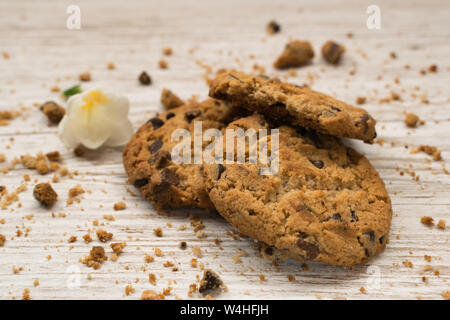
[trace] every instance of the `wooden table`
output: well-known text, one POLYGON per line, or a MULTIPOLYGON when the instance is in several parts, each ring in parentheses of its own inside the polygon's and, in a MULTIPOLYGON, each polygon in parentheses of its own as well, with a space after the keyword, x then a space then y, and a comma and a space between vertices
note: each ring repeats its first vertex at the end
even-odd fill
POLYGON ((67 1, 2 1, 0 5, 0 51, 8 53, 0 57, 0 110, 21 110, 22 115, 6 126, 0 126, 0 152, 7 155, 6 167, 16 156, 59 150, 63 157, 63 166, 78 174, 53 184, 60 200, 52 210, 41 208, 31 194, 35 183, 51 180, 53 174, 43 175, 18 165, 7 174, 0 174, 0 183, 11 191, 21 185, 25 174, 32 176, 19 200, 0 212, 0 232, 8 239, 0 251, 0 297, 4 299, 21 298, 26 287, 33 299, 86 299, 139 298, 143 290, 173 287, 171 298, 188 298, 189 283, 197 283, 202 270, 190 266, 192 251, 177 248, 180 241, 203 248, 203 257, 198 261, 220 274, 228 290, 217 298, 246 299, 442 299, 441 292, 449 290, 450 270, 449 231, 423 225, 419 220, 424 215, 450 222, 449 176, 443 169, 450 154, 450 42, 449 1, 377 1, 381 14, 381 30, 369 30, 366 26, 368 2, 360 1, 219 1, 167 1, 160 3, 145 1, 76 1, 81 10, 81 30, 66 29, 67 1), (369 264, 351 270, 312 263, 306 269, 293 260, 276 266, 256 256, 253 240, 246 238, 235 240, 227 234, 232 229, 221 217, 194 210, 179 210, 168 216, 158 215, 149 203, 127 191, 137 192, 126 181, 119 148, 105 148, 78 158, 59 141, 56 132, 36 106, 48 100, 64 101, 51 88, 55 86, 65 89, 79 82, 78 74, 90 71, 93 81, 81 84, 83 88, 102 87, 126 95, 131 101, 130 117, 136 129, 154 114, 163 110, 159 100, 161 89, 166 86, 185 99, 195 95, 205 99, 208 91, 203 75, 213 76, 204 65, 211 66, 213 73, 220 68, 235 68, 250 72, 255 64, 264 67, 266 74, 286 78, 295 83, 308 83, 314 88, 351 103, 359 96, 368 97, 365 106, 378 121, 377 130, 384 143, 371 145, 353 141, 347 142, 367 156, 381 175, 392 198, 394 213, 389 244, 384 252, 369 264), (312 41, 316 54, 313 64, 297 70, 297 76, 274 70, 272 63, 290 37, 312 41), (114 236, 114 241, 127 241, 125 251, 116 262, 108 261, 97 271, 78 262, 95 245, 101 245, 95 236, 95 219, 114 236), (342 43, 348 48, 339 67, 328 66, 320 56, 320 47, 328 38, 342 43), (415 147, 426 144, 437 146, 442 152, 443 161, 433 161, 424 153, 410 154, 415 147), (66 206, 68 190, 80 183, 86 191, 81 202, 66 206), (188 213, 202 217, 207 238, 195 237, 188 213), (414 112, 426 123, 415 129, 408 129, 403 122, 405 112, 414 112), (282 25, 282 33, 272 36, 266 35, 265 26, 272 18, 282 25), (153 84, 147 87, 138 85, 137 77, 144 69, 152 76, 153 84), (160 248, 165 255, 150 263, 144 261, 145 253, 153 254, 154 248, 160 248), (113 211, 113 204, 121 199, 127 203, 126 211, 113 211), (249 253, 237 264, 233 259, 241 249, 249 253), (384 102, 379 100, 391 96, 391 92, 399 93, 401 99, 384 102), (81 237, 89 231, 95 240, 86 245, 81 237), (167 70, 158 69, 158 61, 163 58, 170 64, 167 70), (163 47, 171 47, 175 53, 169 57, 162 57, 163 47), (437 64, 438 72, 420 74, 432 64, 437 64), (174 272, 163 266, 169 259, 180 271, 174 272), (149 284, 148 273, 157 274, 157 286, 149 284), (164 237, 156 237, 152 230, 159 226, 163 228, 164 237), (126 285, 132 285, 136 292, 125 296, 126 285), (421 274, 424 265, 432 265, 433 271, 421 274), (16 231, 28 229, 28 235, 17 236, 16 231), (79 238, 74 244, 66 241, 73 235, 79 238), (104 215, 114 215, 115 221, 104 220, 104 215), (107 68, 108 61, 116 64, 114 71, 107 68), (214 244, 215 237, 222 240, 220 247, 214 244), (405 260, 412 262, 412 268, 404 265, 405 260), (424 255, 432 256, 431 263, 425 260, 424 255), (39 286, 33 287, 34 279, 39 279, 39 286), (408 173, 414 171, 418 182, 408 173), (15 274, 12 268, 23 268, 15 274))

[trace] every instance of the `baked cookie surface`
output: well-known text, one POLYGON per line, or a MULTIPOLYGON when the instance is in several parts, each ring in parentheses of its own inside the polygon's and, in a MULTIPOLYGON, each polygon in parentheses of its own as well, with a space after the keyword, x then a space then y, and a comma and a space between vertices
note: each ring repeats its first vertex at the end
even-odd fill
POLYGON ((140 189, 144 197, 159 206, 166 206, 171 208, 188 206, 212 210, 213 207, 204 189, 203 178, 198 164, 177 164, 172 161, 171 156, 172 149, 179 141, 172 141, 171 134, 177 129, 187 129, 193 138, 194 122, 201 121, 203 131, 212 128, 222 129, 240 112, 235 108, 231 107, 224 103, 214 99, 209 99, 202 102, 194 102, 176 108, 152 118, 140 127, 123 150, 123 163, 130 182, 140 189))
MULTIPOLYGON (((299 261, 316 261, 332 265, 349 266, 365 263, 384 249, 387 241, 392 213, 390 198, 385 189, 384 183, 367 159, 352 149, 345 146, 336 138, 301 129, 296 129, 283 125, 279 129, 279 171, 272 175, 260 175, 261 164, 208 164, 203 167, 206 189, 217 211, 239 231, 278 250, 299 261)), ((232 122, 227 128, 267 128, 267 125, 258 114, 232 122)))
POLYGON ((301 87, 263 76, 254 76, 234 71, 220 73, 211 83, 209 95, 214 98, 227 101, 235 105, 239 105, 253 111, 257 111, 271 118, 287 121, 291 124, 311 128, 321 133, 342 137, 353 138, 371 142, 376 136, 375 125, 376 121, 362 108, 355 107, 328 96, 305 87, 301 87))

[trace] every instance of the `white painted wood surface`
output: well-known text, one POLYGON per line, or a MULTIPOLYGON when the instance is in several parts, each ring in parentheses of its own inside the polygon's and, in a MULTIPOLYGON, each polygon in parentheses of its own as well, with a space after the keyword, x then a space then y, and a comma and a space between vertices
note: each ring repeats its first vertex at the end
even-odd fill
POLYGON ((0 56, 0 110, 18 109, 21 104, 30 108, 8 126, 0 126, 0 153, 6 153, 9 162, 17 155, 58 150, 63 154, 64 166, 80 173, 72 179, 64 178, 53 186, 59 194, 59 203, 50 211, 41 208, 32 196, 34 180, 48 181, 52 175, 42 176, 19 165, 7 174, 0 174, 0 183, 12 191, 22 183, 24 173, 33 176, 27 191, 20 194, 20 208, 15 204, 0 213, 6 224, 0 224, 0 233, 8 237, 5 246, 0 248, 0 299, 21 298, 24 288, 29 288, 33 299, 86 299, 139 298, 144 289, 163 290, 172 279, 173 292, 168 298, 187 298, 188 284, 196 283, 201 271, 188 265, 193 255, 176 247, 180 241, 203 247, 204 257, 198 260, 220 274, 229 290, 218 298, 245 299, 381 299, 442 299, 441 292, 449 289, 450 271, 449 231, 421 225, 420 218, 425 215, 450 222, 450 176, 444 173, 442 167, 450 156, 450 26, 448 1, 375 1, 381 8, 382 30, 367 30, 366 23, 368 1, 166 1, 159 3, 147 1, 25 1, 0 0, 0 51, 9 52, 9 60, 0 56), (168 87, 185 99, 196 93, 201 99, 207 96, 207 86, 201 76, 206 72, 195 61, 212 66, 214 70, 232 67, 249 71, 255 63, 266 68, 266 74, 284 77, 287 73, 274 70, 270 65, 290 37, 311 40, 316 52, 314 64, 297 70, 297 76, 288 79, 297 83, 307 82, 308 74, 316 75, 312 87, 353 103, 358 95, 369 99, 365 106, 378 121, 378 135, 386 141, 382 146, 350 142, 356 149, 366 154, 381 175, 392 198, 394 213, 390 241, 386 250, 369 265, 356 267, 352 270, 311 263, 308 270, 303 270, 298 262, 288 261, 277 267, 256 256, 250 239, 234 240, 226 234, 231 228, 222 218, 197 211, 190 211, 203 218, 208 238, 196 239, 185 210, 181 210, 168 217, 157 215, 150 204, 129 194, 122 165, 120 149, 103 149, 78 159, 57 139, 55 127, 49 127, 45 118, 33 104, 60 97, 49 90, 54 84, 64 89, 78 83, 78 74, 89 70, 93 80, 82 87, 101 86, 127 95, 131 102, 131 119, 136 128, 152 115, 163 110, 159 101, 160 89, 168 87), (107 261, 97 272, 78 262, 98 240, 88 245, 80 237, 92 229, 94 219, 105 223, 104 228, 114 234, 114 241, 127 241, 127 246, 117 262, 107 261), (320 46, 329 38, 345 44, 347 51, 341 65, 337 67, 326 65, 320 57, 320 46), (81 7, 82 29, 77 31, 66 30, 66 7, 74 2, 81 7), (421 144, 435 145, 441 150, 444 161, 428 163, 429 155, 410 154, 410 150, 421 144), (88 191, 80 204, 65 205, 68 189, 79 183, 88 191), (417 113, 427 123, 414 130, 406 128, 403 122, 405 111, 417 113), (70 266, 79 270, 81 282, 78 288, 67 288, 70 266), (174 55, 165 58, 169 64, 167 71, 158 68, 162 47, 173 47, 174 55), (265 26, 270 19, 276 19, 282 26, 282 32, 274 36, 265 34, 265 26), (144 261, 144 253, 152 253, 157 246, 163 250, 165 256, 148 265, 144 261), (144 88, 135 80, 142 70, 148 70, 154 84, 144 88), (391 90, 401 94, 401 100, 382 104, 377 100, 390 95, 391 90), (440 276, 419 273, 426 264, 440 269, 440 276), (240 247, 249 253, 239 265, 232 262, 240 247), (112 211, 113 204, 123 198, 129 207, 123 211, 112 211), (400 176, 399 170, 413 169, 420 178, 417 183, 407 174, 400 176), (439 72, 421 75, 419 71, 435 63, 439 72), (180 270, 176 272, 162 266, 167 260, 174 261, 180 270), (16 229, 32 228, 28 236, 15 237, 16 229), (157 274, 157 287, 150 284, 147 277, 149 272, 157 274), (124 287, 131 283, 137 292, 126 297, 124 287), (152 230, 160 225, 165 232, 162 238, 156 237, 152 230), (51 212, 66 212, 67 218, 51 218, 51 212), (429 105, 410 94, 428 95, 429 105), (104 214, 114 214, 115 221, 109 222, 103 219, 104 214), (402 266, 405 258, 414 263, 413 269, 402 266), (79 236, 77 242, 70 244, 66 240, 73 235, 79 236), (216 237, 222 238, 221 250, 213 243, 216 237), (117 68, 109 71, 106 67, 110 60, 117 68), (17 275, 12 272, 13 267, 24 268, 17 275), (396 52, 398 59, 390 59, 390 52, 396 52), (425 261, 424 254, 432 256, 432 262, 425 261), (289 283, 287 275, 295 276, 295 281, 289 283), (185 231, 177 230, 180 225, 188 225, 185 231), (353 39, 345 37, 348 32, 354 33, 353 39), (39 286, 33 287, 34 279, 39 279, 39 286), (360 293, 361 287, 366 287, 367 294, 360 293), (30 221, 24 217, 30 214, 35 215, 30 221), (262 274, 266 276, 264 283, 258 278, 262 274), (421 281, 424 275, 429 278, 428 283, 421 281))

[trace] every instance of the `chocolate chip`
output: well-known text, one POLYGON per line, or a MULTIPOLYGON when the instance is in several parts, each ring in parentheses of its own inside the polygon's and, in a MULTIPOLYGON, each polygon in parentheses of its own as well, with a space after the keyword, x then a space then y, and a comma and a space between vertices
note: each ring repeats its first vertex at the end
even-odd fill
POLYGON ((269 246, 270 247, 266 247, 264 251, 266 255, 271 256, 272 256, 274 252, 273 247, 269 246))
POLYGON ((315 160, 309 159, 310 162, 315 166, 320 169, 321 169, 325 166, 324 165, 323 161, 319 160, 315 160))
POLYGON ((155 130, 163 126, 164 125, 164 121, 156 117, 154 117, 147 121, 147 123, 151 123, 153 127, 154 130, 155 128, 155 130))
POLYGON ((368 249, 366 247, 364 250, 366 257, 370 257, 370 253, 368 249))
POLYGON ((228 74, 228 76, 232 78, 241 82, 242 82, 242 80, 232 74, 228 74))
POLYGON ((220 179, 222 174, 225 170, 225 168, 222 164, 218 164, 217 171, 218 169, 217 178, 216 180, 219 180, 220 179))
POLYGON ((170 120, 169 119, 174 117, 176 115, 172 112, 168 112, 166 116, 166 120, 170 120))
POLYGON ((307 260, 311 260, 317 257, 320 253, 319 247, 316 245, 310 242, 308 242, 301 238, 302 239, 298 239, 297 244, 298 247, 306 252, 306 258, 307 260))
POLYGON ((338 213, 336 213, 331 216, 327 218, 327 222, 329 220, 341 220, 341 215, 338 213))
POLYGON ((161 140, 157 140, 154 142, 149 146, 148 145, 148 149, 150 153, 154 153, 156 152, 162 147, 163 143, 161 140))
POLYGON ((249 211, 248 209, 248 213, 251 217, 252 216, 256 215, 255 211, 250 209, 249 211))
POLYGON ((164 164, 171 160, 171 155, 168 151, 164 150, 160 150, 156 152, 148 161, 149 164, 154 165, 158 168, 162 167, 164 164))
POLYGON ((385 236, 384 235, 379 238, 379 243, 382 244, 384 240, 385 236))
POLYGON ((188 122, 190 123, 194 118, 198 117, 201 113, 201 111, 199 110, 190 110, 185 113, 185 117, 188 122))
POLYGON ((148 184, 148 180, 144 178, 143 179, 139 179, 135 180, 134 185, 134 186, 139 187, 141 187, 147 184, 148 184))
POLYGON ((178 185, 179 183, 179 178, 177 174, 173 171, 167 168, 165 168, 161 170, 160 174, 161 184, 172 185, 178 185))
POLYGON ((334 106, 330 106, 331 108, 332 109, 336 111, 341 112, 341 109, 338 108, 334 106))
POLYGON ((153 82, 152 81, 149 75, 144 71, 143 71, 140 75, 138 79, 141 84, 144 85, 149 85, 153 82))
POLYGON ((367 231, 362 233, 364 234, 364 235, 368 237, 371 242, 374 242, 375 240, 375 232, 373 231, 367 231))

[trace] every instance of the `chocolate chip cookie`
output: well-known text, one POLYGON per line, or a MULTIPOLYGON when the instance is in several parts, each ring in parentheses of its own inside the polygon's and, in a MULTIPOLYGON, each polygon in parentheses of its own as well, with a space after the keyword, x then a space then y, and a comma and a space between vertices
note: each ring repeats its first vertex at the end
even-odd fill
MULTIPOLYGON (((262 164, 239 163, 225 164, 205 164, 203 168, 206 189, 212 202, 220 214, 241 232, 278 250, 299 261, 316 261, 332 265, 349 266, 365 263, 383 250, 387 242, 392 212, 390 199, 383 182, 368 160, 354 150, 345 146, 335 137, 319 134, 308 129, 279 126, 279 170, 272 175, 261 175, 262 164)), ((268 124, 258 114, 230 123, 229 128, 255 129, 268 128, 268 124)))
POLYGON ((177 129, 187 129, 193 139, 194 121, 202 121, 202 127, 204 131, 210 128, 222 129, 228 123, 234 119, 242 111, 214 99, 209 99, 199 103, 191 103, 161 114, 148 120, 134 135, 123 151, 123 163, 130 182, 140 189, 144 197, 154 202, 157 206, 162 207, 166 206, 170 208, 188 206, 212 210, 213 207, 204 189, 203 178, 198 164, 177 164, 172 161, 171 156, 172 148, 181 141, 172 141, 171 136, 172 132, 177 129))
POLYGON ((324 94, 312 90, 306 87, 301 87, 263 76, 253 76, 238 72, 222 72, 211 83, 209 95, 214 98, 227 101, 235 105, 240 105, 252 111, 257 111, 264 114, 270 118, 287 121, 291 124, 311 128, 319 132, 340 137, 354 138, 370 142, 376 137, 375 120, 364 109, 352 106, 324 94))

